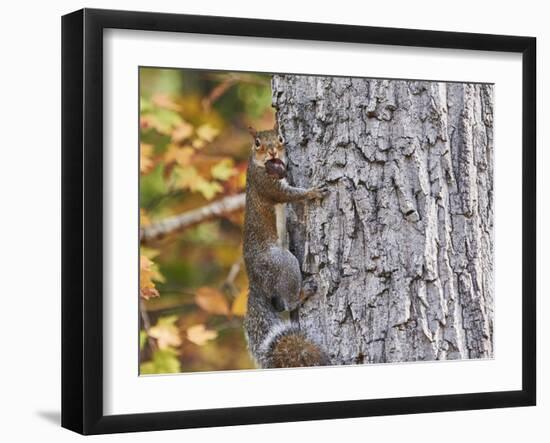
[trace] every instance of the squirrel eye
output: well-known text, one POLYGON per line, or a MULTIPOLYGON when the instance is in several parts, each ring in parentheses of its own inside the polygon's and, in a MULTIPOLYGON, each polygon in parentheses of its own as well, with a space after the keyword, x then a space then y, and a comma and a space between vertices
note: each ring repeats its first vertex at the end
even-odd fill
POLYGON ((279 142, 282 144, 284 143, 284 140, 282 136, 280 134, 278 137, 279 142))
POLYGON ((261 146, 261 142, 259 138, 256 138, 255 141, 255 145, 256 147, 260 147, 261 146))

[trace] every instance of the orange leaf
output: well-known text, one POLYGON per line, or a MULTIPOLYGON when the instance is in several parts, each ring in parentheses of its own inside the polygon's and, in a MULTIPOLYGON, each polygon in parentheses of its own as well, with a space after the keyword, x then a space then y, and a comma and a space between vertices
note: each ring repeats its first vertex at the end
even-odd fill
POLYGON ((199 346, 203 345, 208 341, 216 338, 218 336, 216 331, 206 329, 204 324, 199 324, 189 327, 187 330, 187 339, 193 343, 199 346))
POLYGON ((142 227, 150 225, 151 223, 150 219, 145 209, 144 208, 140 208, 140 226, 142 226, 142 227))
POLYGON ((174 161, 183 166, 187 166, 191 163, 191 159, 195 152, 193 148, 186 146, 180 148, 176 145, 170 144, 164 156, 165 162, 170 163, 174 161))
POLYGON ((225 297, 221 292, 216 289, 208 287, 202 287, 197 290, 195 297, 195 301, 197 305, 203 309, 203 310, 212 314, 223 315, 228 315, 230 314, 228 303, 225 297))
POLYGON ((154 165, 152 158, 153 150, 153 145, 149 144, 141 143, 140 146, 140 173, 146 173, 150 171, 154 165))
POLYGON ((160 294, 156 288, 140 288, 140 295, 143 299, 148 300, 152 298, 160 297, 160 294))
POLYGON ((141 254, 140 259, 140 296, 147 300, 151 298, 158 297, 159 293, 155 286, 154 280, 159 281, 163 281, 163 277, 159 272, 154 262, 150 260, 147 256, 141 254))

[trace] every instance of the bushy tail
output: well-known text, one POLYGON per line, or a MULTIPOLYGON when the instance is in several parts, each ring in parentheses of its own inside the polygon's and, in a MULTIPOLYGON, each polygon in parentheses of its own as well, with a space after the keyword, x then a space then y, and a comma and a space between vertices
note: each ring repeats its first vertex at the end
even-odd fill
POLYGON ((281 318, 271 305, 268 298, 251 289, 248 302, 248 311, 245 320, 245 330, 248 341, 249 350, 256 360, 259 366, 263 368, 281 368, 302 367, 321 366, 330 364, 328 356, 322 347, 309 338, 295 326, 281 318))

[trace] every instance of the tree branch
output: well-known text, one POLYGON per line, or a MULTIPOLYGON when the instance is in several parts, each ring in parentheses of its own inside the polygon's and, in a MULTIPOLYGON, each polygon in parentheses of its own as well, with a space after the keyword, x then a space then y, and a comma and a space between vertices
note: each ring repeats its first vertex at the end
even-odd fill
POLYGON ((163 237, 168 234, 179 231, 202 222, 244 209, 245 199, 245 194, 242 193, 237 195, 225 197, 219 200, 197 209, 185 212, 165 219, 140 229, 140 239, 141 243, 146 243, 163 237))

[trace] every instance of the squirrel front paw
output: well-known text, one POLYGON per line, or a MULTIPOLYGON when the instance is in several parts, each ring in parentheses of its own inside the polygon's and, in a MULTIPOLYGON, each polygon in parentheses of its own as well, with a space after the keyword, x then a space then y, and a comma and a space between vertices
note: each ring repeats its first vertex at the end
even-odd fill
POLYGON ((325 184, 312 188, 308 191, 309 197, 311 199, 319 199, 323 198, 328 195, 330 191, 327 184, 325 184))

